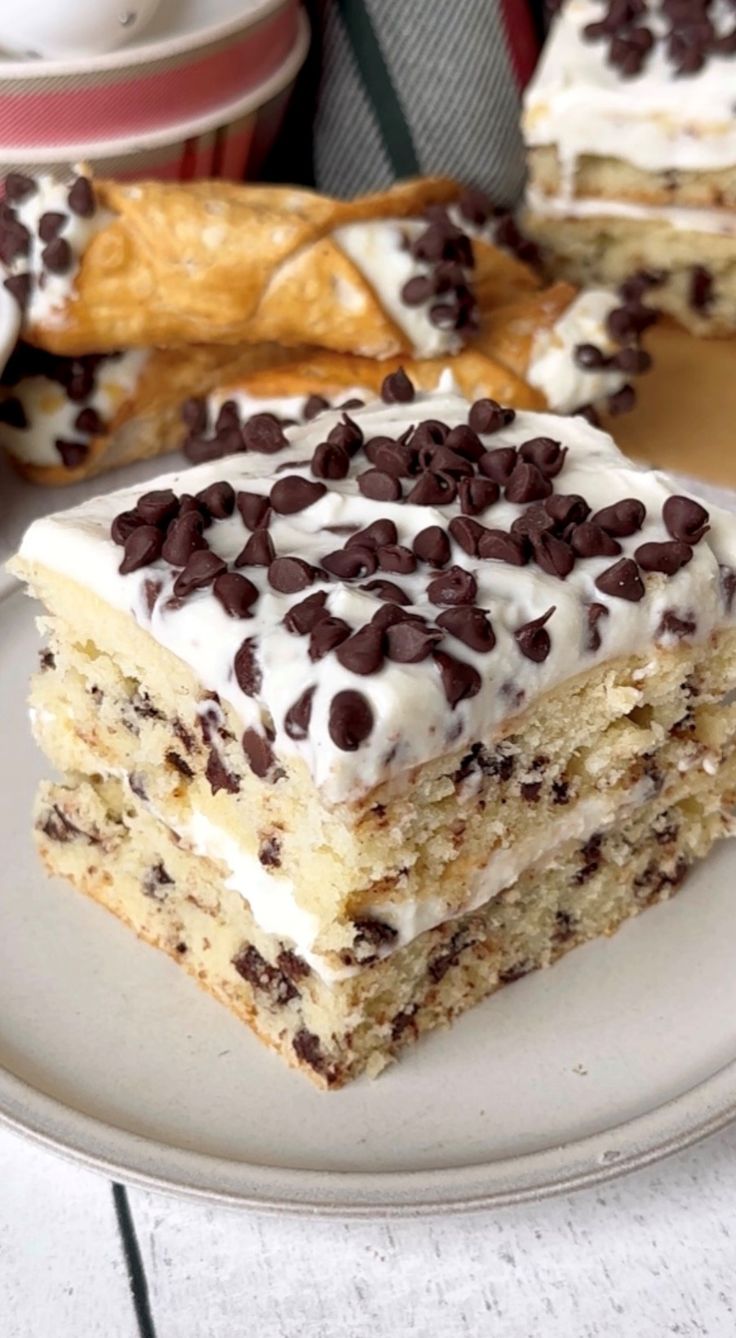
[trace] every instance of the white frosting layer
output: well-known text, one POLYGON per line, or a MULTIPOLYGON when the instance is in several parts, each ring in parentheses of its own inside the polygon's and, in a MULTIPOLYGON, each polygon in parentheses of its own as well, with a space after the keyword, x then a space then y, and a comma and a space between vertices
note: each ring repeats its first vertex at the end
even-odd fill
MULTIPOLYGON (((441 650, 475 666, 481 678, 480 690, 450 710, 433 658, 411 665, 386 660, 379 672, 365 676, 343 667, 333 653, 314 663, 308 656, 309 639, 289 634, 282 616, 298 599, 323 588, 329 611, 357 629, 379 608, 379 596, 358 588, 366 582, 320 579, 300 596, 279 594, 268 585, 265 567, 247 567, 247 575, 262 591, 252 619, 230 619, 209 589, 195 593, 179 608, 168 606, 176 571, 162 560, 123 577, 118 573, 122 551, 109 539, 110 522, 119 511, 133 507, 141 491, 136 487, 93 499, 72 510, 35 521, 24 537, 20 556, 58 571, 129 615, 190 667, 204 688, 218 693, 250 728, 272 721, 277 754, 301 756, 327 803, 361 797, 380 781, 490 734, 494 727, 544 692, 599 662, 649 649, 666 611, 695 617, 700 639, 725 621, 719 583, 719 562, 736 568, 736 529, 732 515, 711 506, 711 530, 695 548, 692 560, 674 576, 646 575, 646 595, 638 604, 600 592, 594 581, 616 558, 581 559, 564 582, 534 566, 519 567, 471 558, 453 541, 452 562, 472 572, 477 582, 476 605, 489 612, 497 643, 491 653, 477 653, 446 633, 441 650), (373 732, 354 752, 342 751, 331 738, 327 724, 333 695, 348 688, 362 693, 373 711, 373 732), (523 657, 514 630, 554 608, 547 625, 552 651, 541 664, 523 657), (244 638, 255 638, 263 681, 256 698, 243 693, 233 674, 233 659, 244 638), (305 740, 291 740, 283 727, 287 712, 310 684, 315 687, 309 733, 305 740), (597 652, 588 651, 587 604, 602 603, 610 613, 599 625, 603 642, 597 652), (163 586, 150 616, 144 584, 153 577, 163 586)), ((636 467, 619 453, 610 437, 579 419, 562 419, 549 414, 518 413, 513 424, 485 439, 488 448, 519 444, 538 435, 562 440, 569 453, 554 486, 558 493, 582 493, 594 511, 626 497, 641 497, 648 511, 642 530, 621 542, 625 557, 645 542, 668 538, 661 516, 663 501, 677 490, 662 473, 636 467)), ((297 554, 316 566, 344 541, 327 526, 365 526, 380 516, 395 521, 400 543, 407 545, 429 525, 445 525, 460 512, 458 502, 442 507, 370 502, 359 492, 355 479, 367 466, 362 451, 352 461, 350 475, 296 515, 274 515, 269 531, 278 554, 297 554)), ((293 472, 311 478, 308 460, 339 414, 323 413, 311 424, 289 430, 290 446, 275 456, 242 454, 160 478, 151 486, 193 493, 225 477, 237 488, 267 495, 276 479, 293 472)), ((367 436, 396 435, 427 416, 453 425, 467 422, 468 402, 453 394, 441 393, 404 405, 371 404, 353 414, 367 436)), ((206 531, 211 549, 232 562, 248 537, 238 512, 206 531)), ((416 611, 432 620, 440 610, 429 601, 426 588, 434 573, 421 562, 411 576, 375 573, 402 585, 416 611)), ((502 499, 477 518, 484 526, 506 529, 526 508, 502 499)))
POLYGON ((13 207, 19 219, 31 234, 30 253, 15 260, 7 272, 13 274, 30 272, 33 277, 31 295, 26 311, 26 319, 29 323, 51 325, 60 321, 65 306, 73 292, 75 276, 79 268, 79 259, 92 237, 105 226, 111 217, 110 213, 98 208, 90 218, 84 218, 71 211, 68 202, 70 183, 63 184, 49 176, 43 175, 35 178, 37 190, 13 207), (54 274, 45 268, 42 258, 42 252, 47 244, 38 236, 38 225, 42 216, 48 212, 61 213, 66 216, 56 235, 64 239, 72 250, 73 262, 65 274, 54 274))
POLYGON ((414 258, 407 242, 412 242, 426 230, 428 224, 419 220, 403 219, 399 220, 375 220, 347 225, 333 232, 333 239, 353 262, 379 298, 381 304, 398 326, 409 338, 416 356, 428 358, 458 351, 463 341, 457 332, 436 327, 429 319, 429 310, 438 299, 434 297, 424 304, 413 306, 406 304, 401 297, 402 288, 411 278, 428 275, 431 271, 430 266, 414 258))
POLYGON ((11 394, 21 401, 26 417, 28 426, 22 429, 0 423, 0 439, 7 450, 21 462, 36 466, 60 466, 63 462, 55 440, 87 442, 91 437, 74 426, 81 409, 94 408, 105 424, 109 423, 123 402, 133 393, 142 368, 148 356, 146 350, 130 350, 122 354, 105 359, 96 367, 94 392, 82 402, 71 402, 63 386, 44 376, 27 377, 12 388, 11 394))
MULTIPOLYGON (((734 108, 736 61, 735 56, 710 56, 700 73, 679 77, 665 55, 665 43, 657 42, 640 75, 625 79, 607 60, 607 41, 584 41, 581 30, 604 17, 605 7, 599 0, 568 0, 553 26, 539 66, 524 97, 523 131, 529 146, 557 146, 569 194, 576 161, 583 154, 623 159, 646 171, 719 169, 736 165, 736 115, 734 108)), ((735 12, 727 0, 716 0, 708 13, 721 33, 731 31, 735 12)), ((657 36, 664 31, 665 22, 652 0, 648 0, 645 23, 657 36)))
POLYGON ((607 334, 606 320, 611 311, 620 305, 620 300, 611 291, 604 289, 582 290, 551 328, 540 328, 534 336, 527 376, 530 383, 544 394, 551 409, 561 413, 569 413, 583 405, 599 401, 621 389, 629 378, 619 370, 594 370, 579 367, 575 360, 575 348, 581 344, 593 344, 606 354, 616 351, 617 347, 607 334))
POLYGON ((663 222, 677 230, 723 236, 736 236, 736 211, 679 206, 658 206, 637 204, 627 201, 598 197, 572 197, 550 196, 529 184, 526 193, 526 206, 537 215, 562 218, 617 218, 638 222, 663 222))

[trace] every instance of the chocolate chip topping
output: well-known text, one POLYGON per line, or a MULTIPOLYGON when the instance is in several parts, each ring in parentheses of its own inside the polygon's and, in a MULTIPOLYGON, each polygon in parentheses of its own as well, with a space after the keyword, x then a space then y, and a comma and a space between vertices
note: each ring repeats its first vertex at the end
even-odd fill
POLYGON ((508 501, 522 504, 543 499, 550 495, 553 490, 553 485, 542 473, 536 465, 522 460, 518 460, 506 485, 506 490, 505 494, 508 501))
POLYGON ((357 478, 357 484, 362 494, 371 500, 380 501, 398 501, 402 495, 402 489, 399 480, 391 474, 377 469, 371 469, 360 474, 357 478))
POLYGON ((281 593, 291 594, 303 590, 313 583, 315 575, 315 569, 307 562, 300 558, 292 556, 276 557, 268 569, 268 581, 273 588, 281 593))
POLYGON ((446 533, 440 526, 430 526, 420 531, 415 538, 412 545, 413 551, 418 558, 434 567, 444 567, 449 560, 451 553, 450 544, 446 533))
POLYGON ((322 566, 333 575, 346 580, 361 578, 372 574, 376 571, 378 563, 376 554, 374 550, 356 545, 350 547, 342 548, 322 557, 322 566))
POLYGON ((184 567, 192 554, 197 550, 207 547, 202 531, 203 522, 201 516, 194 512, 188 512, 174 520, 169 526, 163 546, 162 555, 172 566, 184 567))
POLYGON ((96 202, 94 192, 91 184, 86 176, 78 176, 68 193, 67 200, 70 210, 78 216, 86 218, 92 217, 96 211, 96 202))
POLYGON ((604 571, 596 580, 595 584, 603 593, 632 602, 639 602, 645 596, 645 588, 641 579, 636 562, 629 558, 623 558, 604 571))
POLYGON ((128 536, 124 542, 124 557, 118 569, 120 573, 124 575, 155 562, 162 552, 163 537, 160 530, 152 525, 138 525, 128 536))
POLYGON ((676 495, 668 498, 663 505, 662 514, 666 529, 673 539, 694 545, 700 541, 709 528, 709 515, 706 509, 693 499, 684 496, 676 495))
POLYGON ((554 605, 541 616, 522 625, 513 633, 520 651, 523 656, 537 663, 543 662, 551 652, 551 639, 545 625, 556 611, 554 605))
POLYGON ((697 312, 706 313, 713 304, 715 293, 712 273, 704 266, 695 264, 690 271, 687 296, 690 306, 697 312))
POLYGON ((564 527, 571 524, 578 525, 586 521, 591 509, 583 497, 576 494, 567 495, 561 494, 554 494, 545 500, 544 505, 545 510, 555 524, 564 527))
POLYGON ((257 529, 250 536, 240 553, 235 560, 235 567, 250 566, 261 566, 268 567, 275 558, 275 550, 272 539, 266 529, 257 529))
POLYGON ((105 424, 99 413, 91 406, 87 406, 78 413, 74 421, 74 426, 75 430, 90 437, 100 435, 105 431, 105 424))
POLYGON ((53 443, 62 459, 65 468, 75 468, 82 464, 89 454, 89 447, 86 443, 56 438, 53 443))
POLYGON ((449 705, 453 708, 461 701, 474 696, 479 692, 482 680, 477 670, 471 665, 443 651, 437 650, 432 655, 440 674, 443 688, 449 705))
POLYGON ((284 721, 284 728, 287 735, 292 739, 297 741, 305 739, 308 734, 311 717, 313 699, 315 691, 315 684, 305 690, 287 711, 284 721))
POLYGON ((242 691, 249 696, 254 696, 260 691, 262 684, 262 674, 257 656, 256 641, 252 638, 247 638, 242 642, 234 660, 234 666, 236 679, 242 691))
POLYGON ((198 493, 196 499, 213 519, 225 519, 232 515, 235 507, 235 492, 232 486, 226 481, 220 481, 212 484, 198 493))
POLYGON ((470 605, 448 609, 436 618, 437 625, 473 650, 480 652, 490 652, 496 644, 496 638, 490 620, 484 610, 470 605))
POLYGON ((48 211, 41 216, 38 226, 38 234, 41 240, 47 243, 51 241, 56 237, 66 221, 67 216, 63 213, 51 211, 48 211))
POLYGON ((690 545, 678 540, 671 541, 646 543, 637 548, 634 556, 640 568, 645 571, 652 572, 659 572, 671 576, 692 560, 693 550, 690 545))
POLYGON ((515 566, 523 566, 528 562, 530 554, 529 544, 524 537, 501 530, 495 529, 487 529, 480 537, 478 547, 478 555, 485 560, 497 560, 515 566))
POLYGON ((324 484, 320 482, 313 482, 298 475, 290 475, 276 482, 270 491, 270 500, 273 510, 279 514, 286 515, 296 514, 308 508, 324 496, 327 490, 324 484))
POLYGON ((459 516, 452 519, 449 524, 448 529, 450 535, 466 553, 472 556, 477 556, 479 540, 485 531, 482 525, 470 517, 466 516, 459 516))
POLYGON ((253 531, 267 524, 271 509, 268 497, 260 494, 256 494, 244 491, 239 491, 236 498, 237 508, 247 529, 253 531))
POLYGON ((441 633, 420 620, 412 618, 401 618, 400 611, 394 604, 382 607, 374 617, 373 622, 382 624, 386 627, 385 635, 386 653, 389 659, 399 663, 418 663, 427 658, 441 638, 441 633), (386 619, 393 615, 400 620, 386 624, 386 619))
POLYGON ((374 721, 373 713, 369 703, 361 693, 348 689, 337 693, 332 699, 329 710, 328 723, 329 734, 336 747, 343 751, 356 751, 369 736, 372 730, 374 721))
POLYGON ((227 564, 214 553, 207 549, 202 549, 192 553, 183 569, 174 581, 173 592, 175 597, 184 598, 196 591, 205 588, 213 583, 215 579, 227 570, 227 564))
POLYGON ((20 173, 12 172, 5 177, 5 201, 13 205, 18 204, 35 194, 38 188, 36 181, 31 177, 20 173))
POLYGON ((315 623, 311 632, 308 653, 311 660, 316 662, 334 650, 350 636, 352 629, 344 620, 338 617, 327 614, 315 623))
POLYGON ((549 574, 564 580, 572 571, 575 561, 575 553, 569 545, 551 533, 544 532, 531 539, 534 560, 540 568, 549 574))
POLYGON ((430 582, 427 588, 427 597, 434 605, 450 605, 473 604, 477 593, 477 583, 472 573, 456 565, 449 568, 430 582))
POLYGON ((242 737, 242 748, 253 774, 260 779, 264 779, 268 776, 275 764, 275 758, 271 744, 265 736, 255 729, 251 728, 245 730, 242 737))
POLYGON ((585 558, 590 558, 604 556, 615 556, 621 552, 621 545, 598 524, 591 522, 584 522, 573 527, 570 539, 570 544, 576 555, 585 558))
POLYGON ((369 675, 378 671, 382 666, 384 655, 384 629, 371 622, 340 643, 336 651, 337 658, 344 668, 361 675, 369 675))
POLYGON ((563 448, 560 442, 546 437, 539 437, 525 441, 519 448, 519 455, 523 461, 535 465, 545 478, 550 479, 557 476, 562 469, 567 452, 567 448, 563 448))
POLYGON ((400 403, 404 404, 412 402, 415 397, 415 391, 412 383, 402 367, 384 378, 380 391, 381 398, 386 404, 400 403))
POLYGON ((626 498, 602 509, 593 515, 591 519, 610 535, 616 538, 628 537, 636 533, 642 526, 647 513, 643 502, 635 498, 626 498))
POLYGON ((179 503, 177 497, 171 489, 149 491, 139 498, 136 504, 135 511, 144 524, 166 527, 177 515, 179 510, 179 503))
POLYGON ((259 596, 258 588, 246 577, 233 571, 217 575, 213 585, 213 593, 218 601, 229 616, 235 618, 243 618, 250 617, 252 607, 256 602, 259 596))
MULTIPOLYGON (((30 298, 31 288, 31 275, 26 272, 9 276, 3 280, 3 285, 11 294, 15 299, 22 312, 24 312, 30 298)), ((0 259, 2 259, 1 246, 0 242, 0 259)))
POLYGON ((476 401, 472 404, 468 416, 469 426, 477 433, 484 435, 493 433, 510 424, 515 416, 515 412, 498 404, 494 399, 484 398, 476 401))
POLYGON ((318 591, 296 604, 292 605, 284 617, 283 621, 287 631, 295 635, 307 635, 322 618, 326 616, 326 592, 318 591))
POLYGON ((271 413, 260 413, 252 416, 246 421, 241 430, 242 440, 246 450, 269 454, 276 453, 285 447, 288 443, 279 420, 271 413))
POLYGON ((490 479, 479 477, 461 479, 458 488, 458 497, 463 514, 472 516, 477 515, 491 506, 498 500, 500 493, 499 485, 490 479))
POLYGON ((65 238, 57 236, 44 247, 41 253, 41 259, 46 269, 55 274, 62 275, 68 273, 73 263, 73 254, 70 246, 65 238))
POLYGON ((336 443, 325 441, 317 445, 312 458, 311 465, 312 473, 319 479, 342 479, 347 476, 350 466, 350 456, 344 447, 336 443))

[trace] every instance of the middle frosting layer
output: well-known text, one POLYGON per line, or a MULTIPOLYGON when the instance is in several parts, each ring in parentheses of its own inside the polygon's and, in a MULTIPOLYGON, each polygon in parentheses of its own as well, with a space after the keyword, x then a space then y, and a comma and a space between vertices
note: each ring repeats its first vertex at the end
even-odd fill
MULTIPOLYGON (((686 636, 701 639, 731 617, 736 547, 733 517, 679 497, 665 475, 635 467, 618 452, 611 438, 581 420, 512 411, 445 392, 397 403, 374 402, 351 416, 329 411, 285 436, 266 414, 250 452, 161 478, 141 502, 139 490, 120 491, 33 524, 23 543, 21 557, 72 579, 126 613, 190 667, 204 688, 231 703, 243 722, 245 753, 259 775, 278 757, 302 757, 327 803, 358 799, 377 784, 492 732, 547 690, 596 664, 686 636)), ((412 395, 400 375, 390 379, 397 397, 412 395)))

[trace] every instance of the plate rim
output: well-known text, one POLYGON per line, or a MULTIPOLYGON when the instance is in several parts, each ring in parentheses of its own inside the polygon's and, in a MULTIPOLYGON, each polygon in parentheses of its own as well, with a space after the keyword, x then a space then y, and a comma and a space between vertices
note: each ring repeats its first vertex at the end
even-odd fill
POLYGON ((25 1136, 28 1140, 75 1163, 131 1185, 209 1204, 273 1214, 351 1219, 402 1218, 468 1213, 537 1201, 591 1187, 645 1167, 685 1149, 722 1130, 736 1119, 736 1058, 694 1086, 666 1102, 606 1130, 566 1143, 496 1160, 428 1170, 369 1172, 323 1171, 261 1165, 219 1157, 151 1139, 77 1111, 0 1066, 0 1127, 25 1136))

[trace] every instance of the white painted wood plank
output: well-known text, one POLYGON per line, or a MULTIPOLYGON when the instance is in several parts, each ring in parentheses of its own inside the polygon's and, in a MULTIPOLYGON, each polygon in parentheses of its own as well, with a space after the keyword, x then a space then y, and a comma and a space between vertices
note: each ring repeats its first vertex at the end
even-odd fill
POLYGON ((731 1131, 664 1164, 597 1190, 539 1204, 463 1218, 365 1223, 280 1219, 212 1209, 137 1190, 130 1196, 151 1293, 158 1338, 231 1338, 232 1333, 256 1333, 262 1338, 420 1338, 436 1334, 446 1338, 525 1338, 535 1334, 550 1338, 663 1338, 716 1338, 736 1332, 736 1131, 731 1131))
POLYGON ((17 1136, 0 1129, 0 1332, 4 1338, 136 1338, 137 1330, 115 1217, 109 1183, 102 1177, 80 1169, 29 1144, 17 1136))

